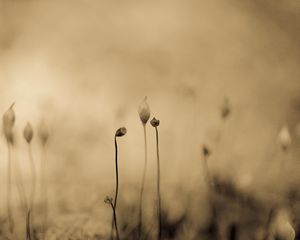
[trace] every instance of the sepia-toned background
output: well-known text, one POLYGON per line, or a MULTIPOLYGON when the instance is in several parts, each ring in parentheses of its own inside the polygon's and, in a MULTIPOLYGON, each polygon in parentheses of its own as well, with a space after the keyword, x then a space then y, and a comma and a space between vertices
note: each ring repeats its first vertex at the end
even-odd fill
MULTIPOLYGON (((299 186, 299 150, 300 128, 298 124, 300 109, 300 70, 300 3, 294 0, 266 1, 261 0, 197 1, 147 1, 45 0, 17 1, 0 0, 0 110, 3 114, 11 104, 15 101, 17 141, 14 155, 21 165, 24 182, 29 173, 26 145, 22 137, 22 129, 29 120, 35 129, 41 119, 45 120, 51 131, 47 152, 49 186, 49 200, 53 215, 66 216, 76 216, 98 199, 101 213, 110 217, 110 210, 102 201, 106 195, 112 195, 114 188, 114 146, 113 137, 117 128, 125 126, 129 133, 119 141, 121 198, 133 200, 142 175, 144 146, 142 125, 138 116, 137 109, 143 98, 147 95, 152 115, 160 119, 160 137, 162 184, 166 205, 182 210, 187 200, 193 206, 198 217, 204 207, 201 195, 204 186, 201 159, 201 147, 205 142, 212 150, 209 166, 212 170, 234 179, 239 187, 269 198, 281 193, 288 186, 299 186), (277 138, 280 129, 283 125, 288 125, 293 141, 289 154, 281 153, 277 138), (229 119, 224 123, 220 117, 220 107, 225 97, 228 97, 232 110, 229 119), (285 171, 281 173, 280 164, 283 157, 286 161, 285 171), (199 197, 189 197, 195 192, 199 193, 199 197)), ((149 124, 147 128, 149 147, 149 166, 146 186, 155 198, 155 131, 149 124)), ((3 138, 0 145, 0 185, 6 182, 6 146, 3 138)), ((38 139, 33 138, 34 159, 38 162, 42 154, 38 139)), ((5 214, 5 203, 1 203, 1 212, 5 214)))

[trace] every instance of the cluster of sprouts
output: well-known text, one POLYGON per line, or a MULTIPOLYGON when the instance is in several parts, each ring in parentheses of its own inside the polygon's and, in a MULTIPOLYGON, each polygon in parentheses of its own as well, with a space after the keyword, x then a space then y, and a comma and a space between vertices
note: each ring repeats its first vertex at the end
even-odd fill
MULTIPOLYGON (((16 119, 14 108, 14 102, 4 114, 2 119, 3 131, 7 145, 8 156, 7 183, 7 197, 6 201, 7 207, 7 220, 9 232, 12 236, 15 236, 15 229, 14 210, 12 206, 12 179, 14 175, 16 179, 17 189, 22 209, 22 215, 24 216, 26 224, 26 239, 30 240, 33 239, 33 231, 32 226, 34 226, 35 206, 36 190, 37 182, 35 162, 34 161, 32 151, 32 141, 34 137, 34 130, 31 124, 28 121, 23 130, 23 136, 28 148, 28 152, 31 180, 29 198, 27 196, 22 179, 22 173, 17 161, 11 157, 14 150, 15 142, 15 136, 14 127, 16 119)), ((43 121, 38 128, 38 136, 42 146, 44 151, 48 140, 49 134, 48 129, 43 121)), ((42 177, 41 192, 46 193, 45 169, 41 169, 42 177)), ((44 211, 43 215, 46 214, 46 196, 42 196, 44 201, 42 203, 44 211)), ((46 232, 42 232, 44 238, 46 232)), ((47 223, 43 222, 44 226, 47 223)), ((42 159, 43 162, 46 159, 42 159)), ((44 215, 44 221, 46 218, 44 215)))
MULTIPOLYGON (((150 108, 147 102, 147 97, 145 97, 142 102, 138 108, 138 112, 142 125, 143 129, 144 141, 144 164, 142 174, 141 184, 140 191, 138 209, 138 239, 141 239, 142 235, 142 231, 145 227, 143 223, 143 200, 145 185, 147 169, 148 159, 147 132, 146 127, 151 115, 150 108)), ((120 235, 117 222, 117 202, 119 187, 118 162, 118 152, 117 137, 121 137, 125 135, 127 131, 125 127, 121 127, 116 131, 114 139, 115 145, 115 156, 116 178, 116 183, 115 196, 114 198, 107 196, 104 201, 105 203, 110 205, 112 209, 113 213, 110 239, 113 240, 114 238, 114 231, 116 234, 116 239, 120 240, 120 235)), ((156 136, 157 170, 157 230, 157 239, 160 240, 162 235, 162 226, 161 205, 160 182, 160 173, 159 150, 159 141, 158 128, 160 121, 154 117, 149 123, 155 128, 156 136)))

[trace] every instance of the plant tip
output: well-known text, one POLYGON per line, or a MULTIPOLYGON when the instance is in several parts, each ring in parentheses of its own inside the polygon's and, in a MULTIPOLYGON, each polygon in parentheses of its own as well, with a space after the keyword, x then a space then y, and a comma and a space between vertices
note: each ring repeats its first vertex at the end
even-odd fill
POLYGON ((206 157, 210 155, 211 153, 211 152, 207 146, 205 145, 204 144, 202 148, 203 154, 205 157, 206 157))
POLYGON ((38 135, 43 146, 45 146, 48 141, 49 136, 49 132, 47 127, 44 121, 41 121, 38 131, 38 135))
POLYGON ((108 204, 112 204, 113 200, 112 197, 106 196, 104 200, 105 203, 108 204))
POLYGON ((225 97, 223 102, 221 106, 221 116, 223 120, 224 118, 224 120, 228 118, 231 112, 230 102, 229 101, 228 97, 225 97))
POLYGON ((33 137, 33 129, 30 123, 28 122, 25 127, 23 131, 23 135, 25 139, 27 142, 28 143, 30 143, 33 137))
POLYGON ((120 137, 124 136, 127 132, 127 129, 124 127, 122 127, 118 129, 115 134, 116 137, 120 137))
POLYGON ((279 144, 280 144, 283 151, 286 151, 291 144, 292 141, 291 136, 289 130, 287 126, 283 126, 280 131, 278 137, 279 144))
POLYGON ((159 120, 154 117, 150 122, 153 127, 158 127, 160 123, 160 120, 159 120))
POLYGON ((147 102, 147 95, 143 100, 138 109, 138 113, 141 120, 145 126, 148 121, 150 117, 150 108, 147 102))
POLYGON ((4 114, 2 119, 3 123, 3 130, 6 138, 9 143, 13 143, 13 127, 15 123, 15 113, 13 109, 14 104, 14 102, 4 114))

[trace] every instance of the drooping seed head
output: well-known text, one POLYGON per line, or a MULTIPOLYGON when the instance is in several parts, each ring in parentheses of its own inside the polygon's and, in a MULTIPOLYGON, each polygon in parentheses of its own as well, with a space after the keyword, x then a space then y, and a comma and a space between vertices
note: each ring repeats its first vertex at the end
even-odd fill
POLYGON ((116 137, 120 137, 124 136, 127 132, 127 129, 124 127, 122 127, 118 129, 115 134, 116 137))
POLYGON ((226 97, 225 97, 223 102, 221 106, 221 116, 223 120, 224 118, 224 120, 228 118, 231 112, 231 108, 230 106, 229 99, 226 97))
POLYGON ((287 126, 283 126, 280 131, 278 136, 278 140, 281 147, 283 151, 286 151, 291 144, 292 141, 291 136, 289 130, 287 126))
POLYGON ((48 141, 49 136, 49 132, 48 128, 45 123, 44 121, 41 121, 40 125, 38 129, 38 135, 41 142, 44 147, 48 141))
POLYGON ((203 145, 202 150, 204 156, 207 157, 211 154, 211 152, 207 146, 205 145, 203 145))
POLYGON ((33 137, 33 129, 30 123, 28 122, 25 127, 23 131, 23 135, 25 139, 27 142, 28 143, 30 143, 33 137))
POLYGON ((138 109, 139 116, 142 122, 145 126, 148 121, 150 117, 150 108, 147 102, 147 97, 145 97, 140 105, 138 109))
POLYGON ((153 127, 158 127, 160 123, 160 120, 159 120, 154 117, 150 122, 153 127))
POLYGON ((15 123, 15 113, 13 109, 14 104, 14 102, 4 114, 2 119, 3 121, 3 130, 6 138, 9 143, 13 143, 14 140, 13 135, 13 127, 15 123))

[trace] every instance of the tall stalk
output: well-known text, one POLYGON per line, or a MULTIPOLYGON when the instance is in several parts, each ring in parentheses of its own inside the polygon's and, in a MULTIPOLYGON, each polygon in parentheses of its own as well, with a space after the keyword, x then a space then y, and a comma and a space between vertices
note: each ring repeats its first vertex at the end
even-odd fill
POLYGON ((117 207, 117 203, 119 187, 119 180, 118 161, 118 152, 117 137, 121 137, 125 135, 127 132, 126 128, 125 127, 121 127, 116 131, 114 139, 115 149, 115 172, 116 170, 115 194, 114 201, 112 201, 112 199, 108 197, 105 199, 105 203, 106 203, 110 204, 112 208, 113 214, 111 229, 111 234, 110 239, 112 239, 114 238, 113 233, 114 233, 113 229, 113 225, 114 225, 117 239, 118 240, 120 239, 119 234, 118 226, 117 221, 117 211, 116 213, 117 207))
POLYGON ((7 213, 9 228, 10 232, 12 233, 14 229, 14 221, 12 217, 11 202, 11 188, 12 170, 11 155, 11 151, 10 144, 11 143, 7 142, 8 154, 8 173, 7 178, 8 176, 7 183, 7 213))
POLYGON ((157 239, 160 240, 162 236, 162 226, 161 207, 161 202, 160 183, 160 165, 159 146, 159 138, 158 127, 160 123, 160 121, 154 118, 153 118, 150 123, 155 128, 156 136, 156 146, 157 164, 157 204, 158 204, 157 208, 158 226, 158 232, 157 239))
POLYGON ((31 221, 33 227, 34 225, 34 218, 33 220, 34 214, 34 206, 35 199, 36 181, 36 171, 34 162, 32 152, 31 144, 29 142, 28 147, 28 151, 30 163, 31 175, 31 189, 29 201, 29 210, 32 214, 30 214, 31 218, 31 221))
POLYGON ((15 113, 13 109, 14 105, 14 103, 13 103, 4 114, 2 119, 3 125, 3 130, 6 140, 7 144, 8 156, 8 163, 7 184, 7 215, 9 227, 9 231, 13 234, 14 227, 14 223, 12 215, 11 202, 11 194, 12 186, 11 182, 12 178, 12 169, 11 150, 11 146, 12 146, 14 142, 14 138, 13 129, 15 122, 15 113))
POLYGON ((42 155, 41 166, 41 184, 42 202, 42 233, 43 239, 45 239, 47 228, 48 210, 47 191, 48 186, 47 185, 47 181, 46 162, 46 150, 44 145, 42 151, 43 151, 42 155))
POLYGON ((147 143, 146 130, 146 126, 144 123, 143 127, 144 133, 144 165, 142 179, 141 187, 140 192, 139 210, 139 218, 138 233, 140 238, 141 236, 142 229, 143 223, 143 214, 142 210, 143 204, 143 195, 144 191, 145 183, 147 168, 147 143))
POLYGON ((142 179, 141 187, 140 192, 139 206, 138 225, 138 237, 140 240, 142 231, 143 223, 143 215, 142 211, 143 197, 144 190, 146 177, 147 167, 147 142, 146 129, 146 125, 150 117, 150 108, 147 102, 147 97, 145 97, 138 109, 139 116, 143 126, 144 134, 144 165, 142 179))
POLYGON ((48 186, 47 181, 47 171, 46 166, 47 158, 46 145, 48 141, 49 136, 49 132, 47 127, 44 121, 41 121, 38 131, 38 135, 41 143, 42 149, 42 156, 40 169, 41 173, 41 196, 42 214, 42 219, 43 217, 42 224, 42 239, 45 239, 47 227, 48 212, 47 191, 48 186))

